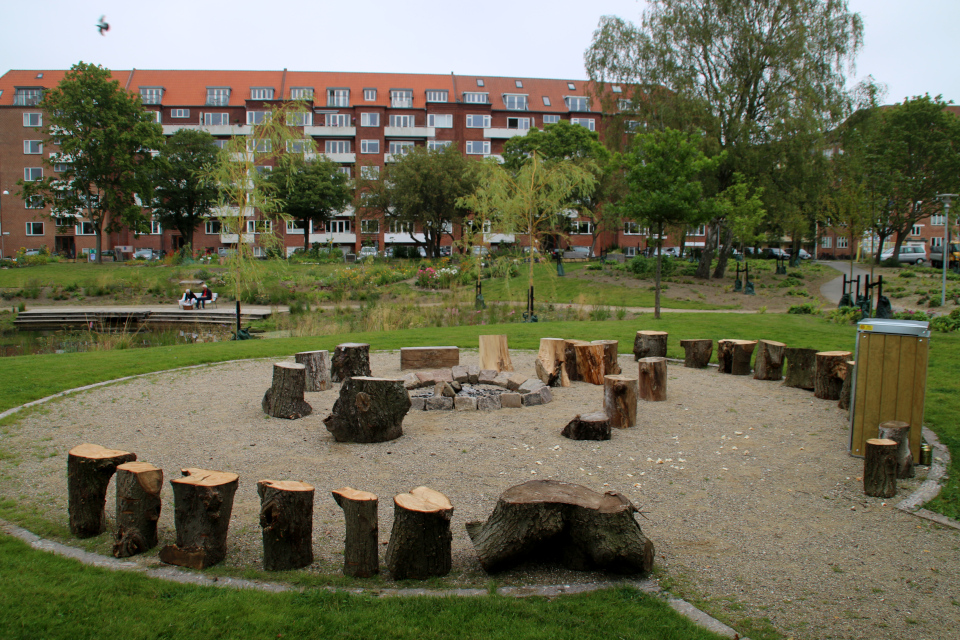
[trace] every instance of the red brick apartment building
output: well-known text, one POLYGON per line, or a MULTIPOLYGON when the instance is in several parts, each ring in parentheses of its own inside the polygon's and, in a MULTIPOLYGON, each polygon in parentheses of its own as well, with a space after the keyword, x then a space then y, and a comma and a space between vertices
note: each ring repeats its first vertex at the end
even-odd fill
MULTIPOLYGON (((453 144, 466 156, 480 158, 500 155, 507 139, 564 119, 602 133, 605 120, 587 81, 479 76, 279 71, 114 70, 112 75, 126 90, 139 93, 146 108, 153 111, 167 136, 182 128, 208 130, 219 142, 251 134, 252 126, 274 105, 289 99, 305 100, 314 104, 302 125, 304 136, 312 137, 319 150, 353 176, 361 164, 379 169, 410 146, 438 147, 453 144)), ((12 70, 0 77, 0 219, 3 256, 10 256, 20 248, 37 249, 42 246, 69 255, 83 255, 96 245, 90 225, 81 219, 68 226, 56 226, 49 210, 29 208, 17 194, 17 181, 42 177, 50 169, 41 160, 56 150, 44 143, 45 114, 37 107, 44 89, 52 88, 64 77, 65 70, 12 70)), ((380 248, 411 244, 418 230, 402 227, 348 208, 327 225, 309 229, 311 243, 330 243, 352 252, 367 244, 380 248)), ((154 224, 151 233, 138 236, 126 230, 104 236, 104 250, 118 247, 172 250, 183 244, 179 234, 154 224)), ((214 251, 238 238, 221 236, 218 223, 213 218, 194 234, 194 249, 214 251)), ((609 233, 598 239, 598 248, 615 244, 635 249, 645 238, 636 225, 626 224, 617 234, 609 233)), ((590 222, 576 221, 568 244, 589 246, 592 242, 590 222)), ((293 226, 280 230, 289 252, 303 246, 303 230, 293 226)), ((511 235, 488 234, 486 241, 493 243, 523 241, 511 235)), ((256 213, 247 221, 256 245, 256 213)))

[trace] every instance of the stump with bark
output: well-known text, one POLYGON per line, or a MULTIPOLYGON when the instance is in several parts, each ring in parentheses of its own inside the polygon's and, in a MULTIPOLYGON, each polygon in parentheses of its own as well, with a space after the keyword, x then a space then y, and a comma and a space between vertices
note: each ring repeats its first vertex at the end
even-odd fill
POLYGON ((840 399, 841 391, 846 370, 846 361, 853 355, 848 351, 816 352, 815 361, 814 394, 817 398, 836 401, 840 399))
POLYGON ((313 525, 314 487, 304 482, 290 481, 261 480, 257 484, 257 490, 261 500, 260 517, 264 554, 263 566, 266 571, 280 571, 296 569, 308 566, 313 563, 312 535, 313 525))
POLYGON ((755 366, 754 379, 761 380, 777 381, 783 378, 784 353, 786 346, 784 343, 768 340, 759 340, 755 362, 755 366))
POLYGON ((265 392, 262 402, 262 410, 273 418, 298 419, 311 414, 312 406, 304 400, 304 394, 306 383, 306 367, 302 364, 283 362, 274 364, 272 386, 265 392))
POLYGON ((584 343, 575 346, 577 373, 578 379, 582 381, 597 385, 602 385, 605 373, 604 352, 604 346, 596 344, 584 343))
POLYGON ((667 363, 666 358, 660 357, 641 358, 638 362, 639 384, 639 397, 646 401, 665 401, 667 397, 667 363))
POLYGON ((603 345, 603 350, 604 371, 605 375, 616 375, 621 373, 622 371, 618 361, 618 340, 593 340, 592 344, 603 345))
POLYGON ((484 569, 489 572, 500 571, 525 561, 549 559, 558 560, 568 568, 576 570, 600 569, 621 573, 647 572, 653 568, 654 545, 643 533, 634 515, 638 510, 625 496, 612 492, 600 494, 582 486, 553 480, 537 480, 511 487, 501 495, 493 512, 486 522, 467 522, 466 528, 484 569))
POLYGON ((636 426, 639 390, 638 379, 623 375, 604 375, 604 393, 603 400, 604 412, 608 417, 612 428, 628 428, 636 426))
POLYGON ((868 496, 884 498, 890 498, 896 495, 897 465, 897 456, 898 446, 897 442, 887 439, 870 439, 866 441, 863 479, 864 491, 868 496))
POLYGON ((174 495, 175 510, 176 544, 164 547, 159 554, 160 560, 165 563, 196 569, 203 569, 221 562, 225 558, 227 535, 234 498, 238 485, 238 476, 234 473, 191 468, 181 470, 183 477, 170 480, 174 495))
POLYGON ((331 377, 333 382, 342 382, 351 377, 360 376, 371 376, 369 353, 370 345, 365 343, 344 343, 336 346, 331 362, 331 377))
POLYGON ((163 471, 146 462, 128 462, 117 466, 116 487, 116 514, 117 528, 116 539, 113 549, 113 555, 119 558, 128 557, 142 553, 158 545, 157 524, 162 506, 160 494, 163 481, 163 471))
POLYGON ((735 375, 749 375, 751 371, 751 357, 758 341, 753 340, 743 340, 725 339, 718 341, 717 355, 719 366, 719 372, 735 375))
POLYGON ((855 361, 849 360, 844 363, 845 365, 842 372, 843 382, 840 393, 840 397, 838 401, 838 407, 847 411, 850 407, 852 392, 852 385, 853 373, 855 365, 855 361))
POLYGON ((68 502, 69 524, 71 532, 78 537, 83 538, 97 536, 105 530, 106 523, 105 508, 107 487, 118 466, 124 463, 136 461, 136 453, 109 449, 93 444, 81 444, 71 449, 68 453, 67 469, 68 481, 68 502))
POLYGON ((679 342, 685 353, 684 366, 687 368, 701 369, 707 366, 713 353, 713 341, 710 339, 686 339, 679 342))
POLYGON ((783 386, 813 390, 814 386, 815 358, 817 351, 814 349, 786 347, 785 351, 786 363, 786 373, 783 386))
POLYGON ((565 340, 564 357, 564 365, 569 381, 580 381, 581 379, 577 363, 577 354, 576 350, 577 346, 586 345, 591 343, 587 341, 574 339, 570 340, 565 340))
POLYGON ((891 440, 897 443, 897 479, 911 478, 915 476, 914 461, 909 441, 910 437, 911 424, 900 421, 890 421, 879 424, 879 438, 891 440))
POLYGON ((394 496, 395 507, 394 522, 386 554, 386 564, 393 578, 397 580, 408 579, 424 579, 448 574, 452 564, 451 549, 452 537, 450 526, 453 508, 448 498, 441 493, 426 487, 419 487, 407 493, 394 496))
POLYGON ((378 497, 372 493, 345 487, 332 492, 333 498, 343 510, 345 519, 345 545, 343 574, 354 577, 370 577, 379 573, 378 540, 378 497))
POLYGON ((561 433, 562 436, 573 440, 609 440, 611 437, 611 422, 609 416, 604 412, 595 412, 591 413, 583 414, 578 415, 565 426, 561 433))
POLYGON ((535 368, 537 376, 544 384, 553 387, 570 387, 570 379, 564 366, 566 341, 559 338, 541 338, 535 368))
POLYGON ((306 372, 305 391, 310 392, 318 392, 328 390, 332 388, 330 372, 330 355, 328 350, 318 350, 316 351, 308 351, 295 354, 295 362, 304 365, 306 372))
POLYGON ((495 370, 499 372, 508 371, 514 371, 508 348, 508 340, 506 335, 479 335, 479 348, 480 366, 481 370, 495 370))
POLYGON ((359 376, 349 378, 344 382, 330 415, 322 421, 338 442, 368 443, 389 441, 402 436, 402 421, 412 405, 409 395, 403 384, 403 380, 359 376))
POLYGON ((666 357, 667 353, 667 346, 668 332, 645 330, 641 330, 636 333, 633 351, 636 360, 648 357, 666 357))

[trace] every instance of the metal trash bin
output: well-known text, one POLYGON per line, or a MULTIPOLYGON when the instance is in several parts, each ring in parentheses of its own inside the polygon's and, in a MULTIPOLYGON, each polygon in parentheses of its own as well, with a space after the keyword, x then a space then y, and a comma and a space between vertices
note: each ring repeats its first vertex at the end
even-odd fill
POLYGON ((923 419, 930 331, 928 322, 874 318, 861 320, 858 324, 852 391, 850 418, 850 455, 864 457, 866 440, 878 437, 880 423, 896 420, 911 424, 909 440, 914 459, 919 461, 923 419))

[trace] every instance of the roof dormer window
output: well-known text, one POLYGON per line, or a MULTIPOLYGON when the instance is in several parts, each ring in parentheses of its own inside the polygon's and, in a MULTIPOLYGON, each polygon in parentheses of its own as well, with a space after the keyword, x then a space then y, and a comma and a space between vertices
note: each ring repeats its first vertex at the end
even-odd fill
POLYGON ((273 100, 274 92, 274 88, 260 87, 252 87, 250 90, 250 100, 273 100))
POLYGON ((162 104, 163 88, 157 87, 141 87, 139 88, 142 104, 149 105, 158 105, 162 104))

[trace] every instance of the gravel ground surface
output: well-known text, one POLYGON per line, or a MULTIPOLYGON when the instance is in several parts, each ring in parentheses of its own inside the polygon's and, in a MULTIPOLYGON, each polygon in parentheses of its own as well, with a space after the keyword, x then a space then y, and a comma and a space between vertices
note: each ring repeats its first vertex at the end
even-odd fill
MULTIPOLYGON (((444 585, 487 585, 490 579, 478 565, 463 523, 488 517, 501 491, 531 479, 554 478, 602 491, 620 491, 642 509, 641 527, 657 547, 657 567, 690 598, 702 597, 733 626, 747 618, 796 638, 956 638, 960 623, 960 533, 907 515, 893 507, 923 479, 902 483, 899 496, 887 502, 862 495, 862 460, 847 456, 848 421, 836 404, 776 383, 669 366, 668 402, 640 404, 638 428, 615 431, 610 442, 575 442, 559 436, 560 429, 576 414, 600 409, 603 388, 583 383, 555 391, 552 404, 488 412, 410 412, 404 422, 404 437, 381 444, 336 444, 321 422, 329 413, 339 389, 306 395, 315 413, 296 422, 267 418, 259 406, 272 374, 272 360, 259 360, 155 375, 76 394, 49 404, 8 428, 4 446, 22 452, 19 461, 2 460, 0 495, 39 505, 66 526, 66 451, 83 441, 131 451, 175 477, 183 466, 233 471, 241 475, 231 523, 226 567, 260 567, 261 552, 256 481, 264 478, 305 480, 317 488, 314 522, 315 573, 338 575, 342 559, 343 517, 328 491, 347 485, 380 495, 380 540, 386 546, 392 524, 392 496, 423 484, 447 494, 453 504, 453 572, 444 585)), ((495 576, 501 584, 549 584, 615 579, 540 565, 523 567, 495 576)), ((373 353, 373 375, 399 376, 399 353, 373 353)), ((165 484, 160 545, 173 542, 172 491, 165 484)), ((512 352, 516 371, 533 376, 534 353, 512 352)), ((462 364, 478 364, 477 352, 460 351, 462 364)), ((635 372, 632 355, 619 359, 625 372, 635 372)), ((157 565, 156 550, 137 561, 157 565)), ((106 552, 110 543, 104 535, 93 544, 106 552)))

